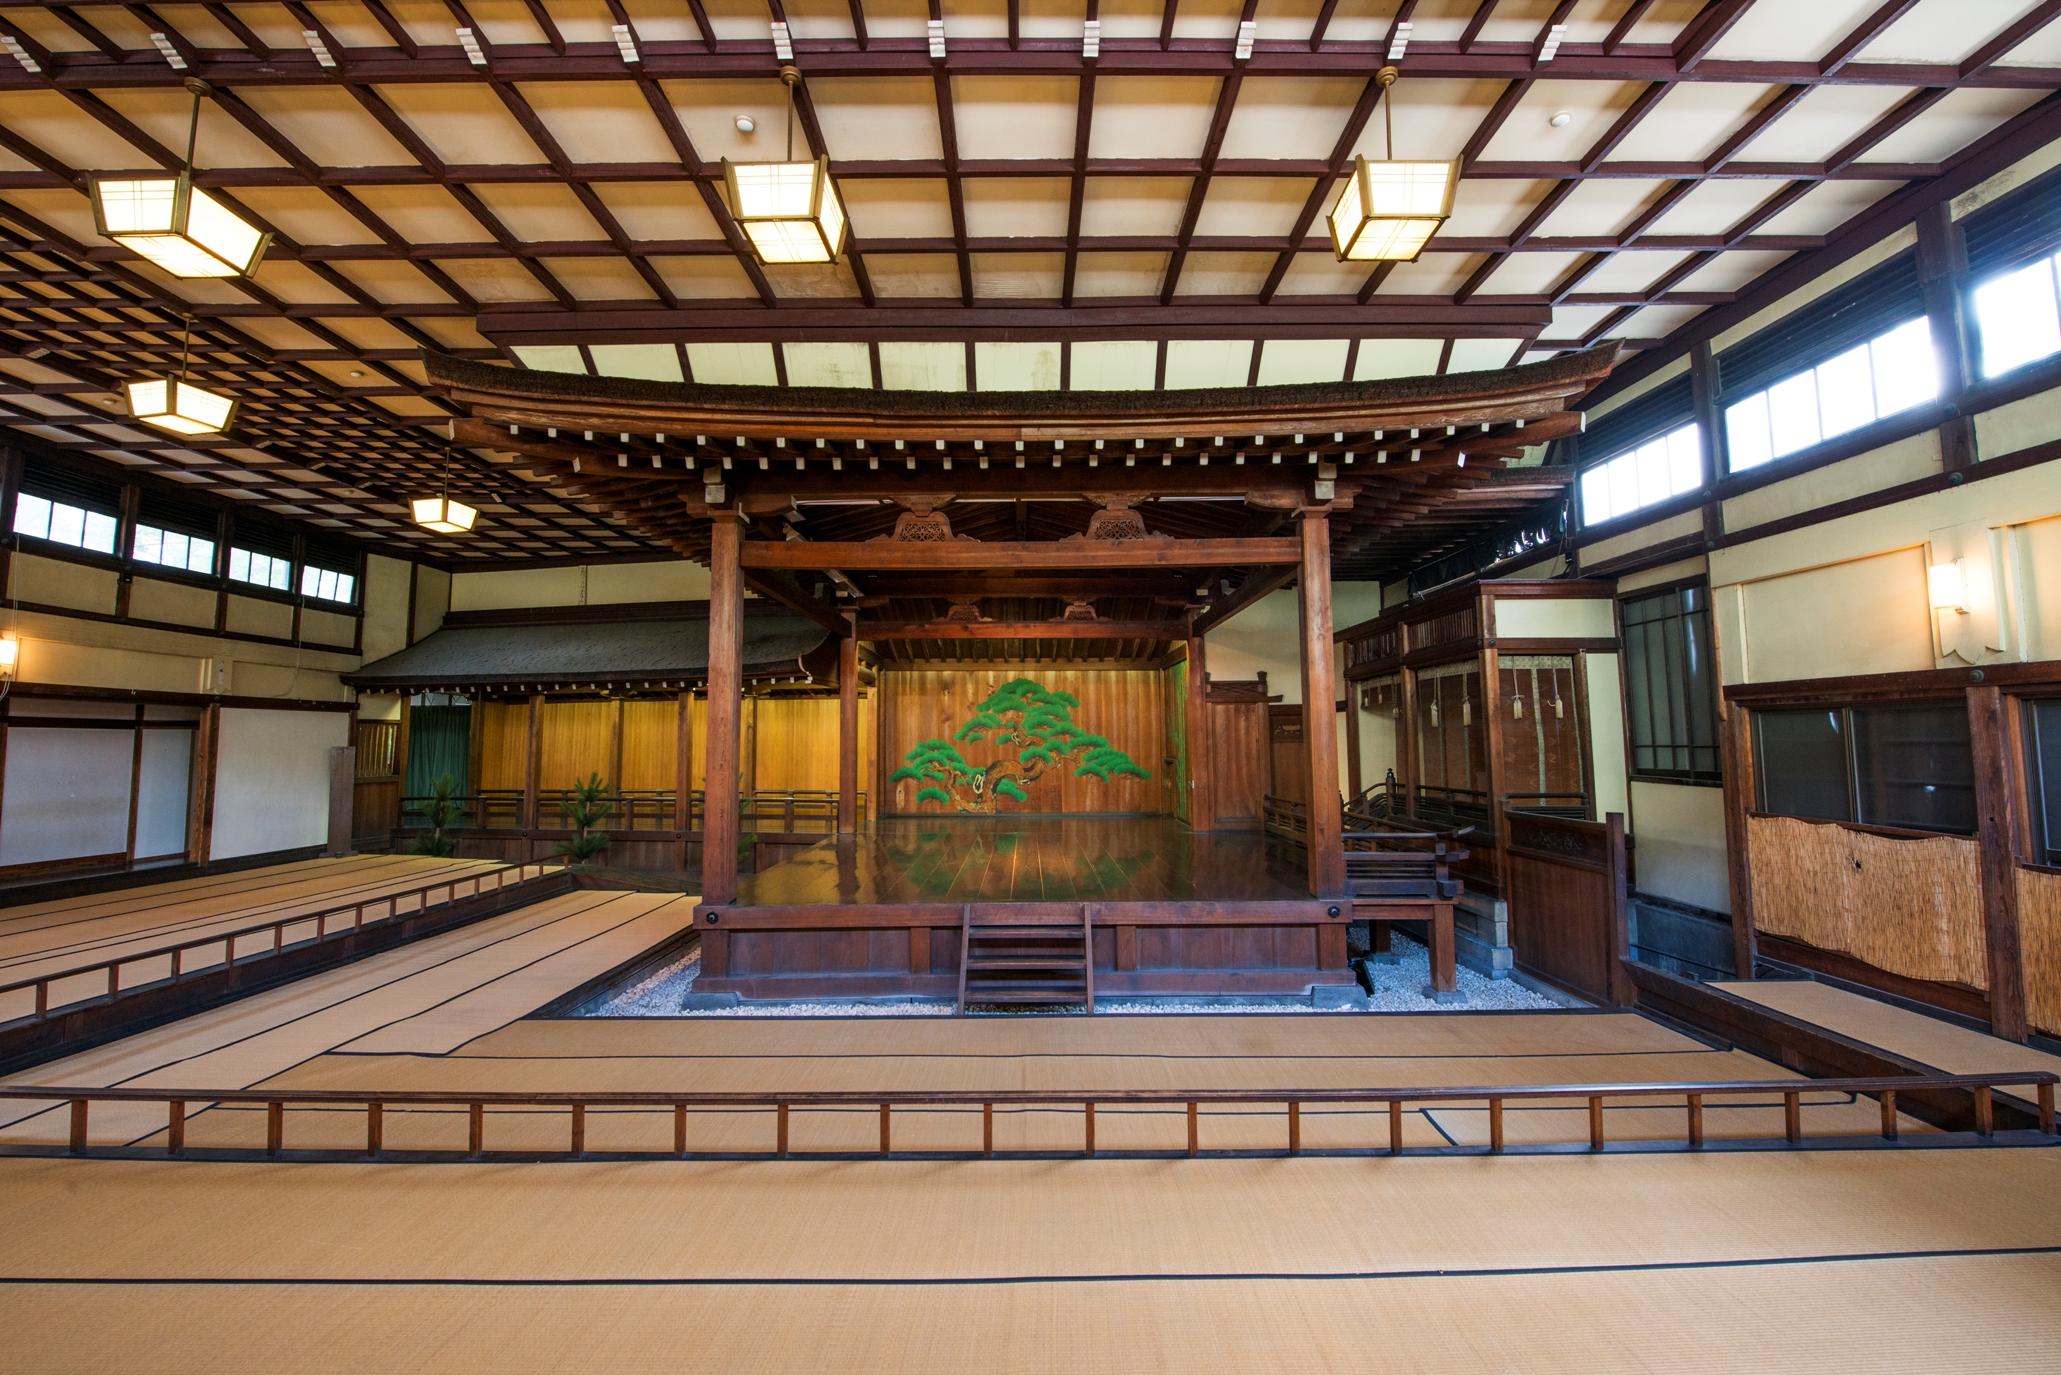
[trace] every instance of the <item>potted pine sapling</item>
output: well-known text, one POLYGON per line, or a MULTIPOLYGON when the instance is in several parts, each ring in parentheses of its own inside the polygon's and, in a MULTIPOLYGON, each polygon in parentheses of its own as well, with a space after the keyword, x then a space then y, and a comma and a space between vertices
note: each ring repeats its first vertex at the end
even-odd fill
POLYGON ((447 829, 463 820, 467 812, 464 801, 457 793, 457 786, 451 774, 446 772, 432 782, 430 795, 419 809, 427 827, 414 843, 414 853, 427 856, 448 857, 454 853, 455 841, 446 835, 447 829))
POLYGON ((576 783, 569 789, 569 797, 559 803, 560 812, 577 830, 573 840, 558 843, 557 852, 576 864, 589 861, 611 843, 607 832, 596 832, 592 829, 610 814, 613 805, 606 800, 606 783, 597 772, 576 783))

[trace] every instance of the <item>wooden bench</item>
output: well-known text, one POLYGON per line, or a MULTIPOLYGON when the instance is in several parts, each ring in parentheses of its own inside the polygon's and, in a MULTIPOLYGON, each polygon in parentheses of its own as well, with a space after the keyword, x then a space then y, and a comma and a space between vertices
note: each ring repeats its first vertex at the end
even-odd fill
MULTIPOLYGON (((1345 849, 1346 893, 1353 903, 1353 919, 1370 921, 1385 939, 1379 924, 1402 920, 1425 920, 1430 935, 1431 987, 1436 994, 1457 992, 1453 907, 1465 889, 1463 883, 1449 874, 1449 864, 1469 859, 1469 850, 1450 846, 1445 836, 1415 831, 1357 831, 1340 836, 1345 849)), ((1376 949, 1387 946, 1383 938, 1376 949)))

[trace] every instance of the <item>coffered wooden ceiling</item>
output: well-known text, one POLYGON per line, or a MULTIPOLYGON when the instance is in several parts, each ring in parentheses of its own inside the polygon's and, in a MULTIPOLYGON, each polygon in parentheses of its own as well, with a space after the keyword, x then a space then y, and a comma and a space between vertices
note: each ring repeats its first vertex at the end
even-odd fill
POLYGON ((994 389, 1242 385, 1494 368, 1614 336, 1650 348, 1713 308, 1733 308, 1801 256, 1833 251, 2061 135, 2061 0, 929 0, 385 0, 61 5, 0 1, 0 420, 49 443, 147 467, 360 537, 453 560, 623 555, 656 547, 608 511, 479 451, 461 451, 453 490, 485 507, 474 536, 439 540, 409 528, 398 500, 435 482, 451 408, 429 389, 419 349, 562 371, 738 383, 994 389), (93 234, 84 177, 177 166, 187 127, 186 75, 215 84, 199 127, 198 182, 278 234, 253 282, 176 282, 93 234), (828 154, 853 220, 852 250, 837 267, 760 268, 749 257, 722 201, 720 160, 781 157, 785 117, 774 26, 784 26, 803 74, 795 147, 828 154), (1397 153, 1462 160, 1457 211, 1419 263, 1374 268, 1333 262, 1320 217, 1355 152, 1382 153, 1377 66, 1393 58, 1397 153), (127 376, 177 365, 181 313, 191 311, 196 376, 245 398, 235 435, 187 445, 125 424, 113 392, 127 376))

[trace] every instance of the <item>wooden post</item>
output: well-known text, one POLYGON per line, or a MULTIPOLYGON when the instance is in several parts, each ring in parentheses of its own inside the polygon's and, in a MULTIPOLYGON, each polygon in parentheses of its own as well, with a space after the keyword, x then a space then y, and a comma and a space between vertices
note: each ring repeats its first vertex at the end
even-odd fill
POLYGON ((2001 692, 1996 685, 1978 685, 1967 688, 1979 846, 1979 869, 1987 951, 1992 1034, 2023 1043, 2029 1035, 2016 870, 2017 807, 2016 753, 2001 692))
MULTIPOLYGON (((1955 403, 1975 380, 1966 309, 1968 268, 1964 237, 1948 202, 1942 201, 1921 212, 1916 221, 1918 274, 1940 368, 1939 403, 1955 403)), ((1939 434, 1943 467, 1950 470, 1972 467, 1977 459, 1973 418, 1957 413, 1940 425, 1939 434)))
POLYGON ((1741 706, 1731 706, 1722 726, 1722 778, 1726 846, 1736 978, 1747 980, 1753 979, 1756 957, 1747 816, 1755 796, 1749 740, 1750 712, 1741 706))
POLYGON ((1419 737, 1417 722, 1417 682, 1415 670, 1405 667, 1398 671, 1398 696, 1395 776, 1402 795, 1404 814, 1414 816, 1417 782, 1420 775, 1420 766, 1417 760, 1419 737))
POLYGON ((1629 936, 1629 876, 1623 812, 1610 812, 1605 815, 1608 874, 1611 887, 1610 947, 1607 953, 1607 984, 1613 1005, 1624 1007, 1631 1006, 1636 1002, 1636 989, 1626 966, 1631 956, 1629 936))
POLYGON ((1310 790, 1307 839, 1310 891, 1314 897, 1342 896, 1344 880, 1336 732, 1329 523, 1325 510, 1307 511, 1301 524, 1302 556, 1298 585, 1300 612, 1304 736, 1309 764, 1310 790))
POLYGON ((206 864, 210 861, 221 719, 220 704, 211 703, 202 709, 195 736, 191 772, 187 842, 188 859, 194 864, 206 864))
POLYGON ((874 767, 871 774, 868 810, 869 822, 877 821, 888 813, 892 796, 888 777, 897 767, 891 746, 886 689, 885 662, 876 662, 876 677, 872 695, 874 706, 874 728, 873 739, 874 767))
POLYGON ((524 832, 526 845, 523 857, 528 858, 527 842, 530 834, 539 827, 539 812, 543 694, 532 694, 528 700, 528 706, 521 824, 524 832))
POLYGON ((702 859, 702 899, 705 904, 726 904, 735 900, 737 890, 742 684, 743 586, 738 562, 743 530, 734 513, 717 512, 712 529, 705 796, 702 859))
MULTIPOLYGON (((326 855, 334 858, 351 854, 353 840, 356 761, 357 751, 354 745, 330 748, 330 766, 326 855)), ((133 851, 133 821, 131 846, 133 851)))
POLYGON ((1347 753, 1346 768, 1349 796, 1357 798, 1366 786, 1363 776, 1360 711, 1357 699, 1359 684, 1342 678, 1347 753))
POLYGON ((858 767, 858 642, 853 617, 848 616, 847 632, 840 642, 839 675, 839 729, 837 830, 839 834, 853 834, 856 829, 856 800, 858 767))
POLYGON ((1213 784, 1211 765, 1213 752, 1207 696, 1207 658, 1204 636, 1191 634, 1186 643, 1188 659, 1186 711, 1190 789, 1188 801, 1191 830, 1213 831, 1215 822, 1213 784))
POLYGON ((678 718, 676 728, 676 770, 674 811, 675 849, 675 867, 684 870, 687 866, 687 836, 691 829, 691 777, 692 773, 691 690, 682 690, 678 695, 678 718))

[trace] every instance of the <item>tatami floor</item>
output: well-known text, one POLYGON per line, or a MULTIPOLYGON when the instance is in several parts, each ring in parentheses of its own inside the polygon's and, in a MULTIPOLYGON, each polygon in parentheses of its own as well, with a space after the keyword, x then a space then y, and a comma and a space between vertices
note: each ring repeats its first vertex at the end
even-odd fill
MULTIPOLYGON (((871 1159, 819 1155, 875 1145, 874 1114, 795 1113, 790 1161, 277 1162, 0 1156, 0 1364, 11 1371, 553 1371, 626 1367, 708 1372, 1560 1371, 2053 1370, 2061 1325, 2061 1150, 2010 1149, 1371 1157, 871 1159)), ((578 890, 16 1076, 41 1083, 382 1088, 1173 1087, 1639 1081, 1783 1076, 1779 1068, 1625 1013, 921 1019, 527 1020, 524 1014, 687 930, 691 897, 578 890)), ((896 1113, 898 1147, 960 1151, 977 1145, 978 1114, 896 1113)), ((561 1149, 567 1117, 559 1111, 489 1115, 488 1151, 561 1149)), ((1078 1113, 998 1114, 997 1147, 1078 1147, 1078 1113)), ((1280 1149, 1278 1109, 1206 1114, 1203 1145, 1280 1149)), ((696 1114, 694 1150, 761 1149, 772 1128, 765 1114, 696 1114)), ((1102 1112, 1103 1148, 1180 1146, 1180 1116, 1102 1112)), ((397 1149, 462 1145, 463 1113, 388 1113, 387 1142, 397 1149)), ((1408 1144, 1480 1143, 1486 1113, 1464 1106, 1410 1115, 1408 1144)), ((289 1113, 287 1148, 362 1142, 361 1115, 289 1113)), ((262 1114, 214 1109, 191 1119, 190 1145, 255 1145, 262 1114)), ((1874 1130, 1875 1104, 1809 1093, 1806 1131, 1874 1130)), ((1614 1140, 1679 1136, 1680 1105, 1611 1108, 1614 1140)), ((1385 1123, 1308 1110, 1306 1146, 1385 1141, 1385 1123)), ((95 1142, 161 1140, 159 1109, 94 1109, 95 1142)), ((592 1113, 589 1149, 658 1145, 655 1118, 592 1113)), ((1581 1113, 1510 1109, 1512 1142, 1585 1136, 1581 1113)), ((14 1106, 0 1117, 0 1144, 60 1141, 63 1115, 14 1106)), ((1779 1134, 1779 1110, 1723 1104, 1709 1108, 1711 1136, 1779 1134)))

